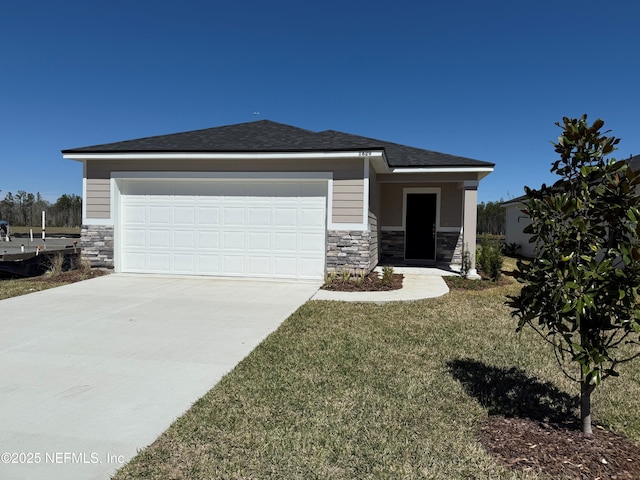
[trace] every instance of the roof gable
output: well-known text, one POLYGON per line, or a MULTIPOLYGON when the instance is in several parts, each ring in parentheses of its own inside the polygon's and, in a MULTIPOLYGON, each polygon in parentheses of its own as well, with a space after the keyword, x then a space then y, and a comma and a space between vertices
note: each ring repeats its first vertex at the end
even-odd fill
POLYGON ((258 121, 173 134, 163 135, 65 150, 62 154, 129 153, 143 153, 160 152, 167 153, 190 152, 226 153, 235 152, 306 152, 376 150, 383 150, 391 168, 415 167, 494 167, 493 163, 417 148, 331 130, 316 132, 267 120, 258 121))

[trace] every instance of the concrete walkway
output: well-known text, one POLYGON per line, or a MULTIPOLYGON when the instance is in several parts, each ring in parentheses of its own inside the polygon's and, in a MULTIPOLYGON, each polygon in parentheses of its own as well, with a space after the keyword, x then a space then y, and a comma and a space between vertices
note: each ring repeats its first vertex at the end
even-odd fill
POLYGON ((449 288, 441 277, 448 275, 457 275, 456 273, 434 268, 396 267, 393 273, 400 273, 404 275, 402 288, 398 290, 375 292, 340 292, 325 290, 320 290, 313 296, 312 300, 327 300, 353 302, 364 302, 383 303, 395 301, 413 301, 442 296, 449 292, 449 288))
POLYGON ((0 479, 106 479, 141 449, 151 443, 178 417, 213 386, 284 320, 316 292, 318 285, 280 282, 141 276, 115 274, 66 286, 0 301, 0 479))

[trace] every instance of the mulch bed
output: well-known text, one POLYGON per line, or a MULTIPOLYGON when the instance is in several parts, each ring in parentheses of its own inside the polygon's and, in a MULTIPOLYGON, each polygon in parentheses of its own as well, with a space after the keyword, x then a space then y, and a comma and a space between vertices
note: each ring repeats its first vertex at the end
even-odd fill
POLYGON ((510 468, 523 471, 541 471, 555 478, 578 479, 640 479, 640 448, 629 440, 604 429, 595 428, 592 436, 584 436, 577 425, 570 427, 551 424, 523 418, 508 418, 501 416, 491 416, 479 432, 480 441, 488 453, 510 468))
POLYGON ((381 291, 385 291, 396 290, 402 288, 403 280, 403 274, 393 274, 390 282, 383 283, 377 272, 370 272, 362 282, 356 277, 352 278, 346 282, 339 276, 322 286, 322 289, 334 291, 354 292, 381 291))

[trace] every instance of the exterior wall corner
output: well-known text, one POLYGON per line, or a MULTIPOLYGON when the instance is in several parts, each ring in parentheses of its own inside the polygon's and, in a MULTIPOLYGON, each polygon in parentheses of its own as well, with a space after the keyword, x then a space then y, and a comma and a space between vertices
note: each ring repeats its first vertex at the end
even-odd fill
POLYGON ((352 270, 369 272, 377 265, 377 250, 372 245, 375 241, 375 233, 373 236, 371 231, 337 230, 327 230, 326 259, 326 267, 328 271, 333 271, 352 270))
POLYGON ((81 258, 88 261, 92 267, 114 269, 114 227, 109 225, 82 225, 80 245, 81 247, 81 258))

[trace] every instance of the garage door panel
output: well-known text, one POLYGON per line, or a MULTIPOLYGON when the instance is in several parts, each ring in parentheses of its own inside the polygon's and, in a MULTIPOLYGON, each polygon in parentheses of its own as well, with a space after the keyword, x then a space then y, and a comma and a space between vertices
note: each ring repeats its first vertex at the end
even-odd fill
POLYGON ((185 206, 181 207, 174 207, 172 212, 173 216, 173 225, 188 225, 193 227, 196 222, 196 212, 195 207, 191 206, 185 206))
POLYGON ((230 227, 236 226, 240 226, 244 227, 245 223, 245 207, 225 207, 223 210, 223 225, 230 227))
POLYGON ((297 252, 297 233, 294 231, 290 232, 274 233, 274 250, 279 253, 286 252, 297 252))
POLYGON ((298 278, 305 279, 317 279, 319 272, 324 272, 324 261, 317 258, 313 258, 301 257, 299 260, 299 269, 298 278))
POLYGON ((198 225, 202 227, 215 227, 220 225, 220 207, 198 207, 198 225))
POLYGON ((229 231, 227 232, 223 232, 223 239, 224 239, 222 248, 226 251, 245 251, 245 231, 229 231))
POLYGON ((142 272, 146 271, 146 252, 142 251, 130 251, 124 254, 123 262, 127 269, 123 269, 124 272, 142 272))
POLYGON ((164 206, 148 206, 148 224, 155 226, 163 226, 168 227, 171 222, 171 207, 162 205, 164 206))
POLYGON ((198 265, 196 273, 203 275, 216 275, 220 274, 220 264, 219 255, 215 254, 208 255, 206 254, 198 254, 197 257, 197 265, 198 265))
POLYGON ((146 222, 146 205, 128 205, 124 210, 124 216, 129 224, 141 224, 146 222))
POLYGON ((248 259, 248 275, 251 276, 261 277, 262 276, 269 276, 271 272, 271 258, 269 255, 263 256, 249 255, 247 261, 248 259))
POLYGON ((159 247, 165 250, 171 247, 171 231, 167 229, 150 229, 148 232, 148 237, 147 244, 149 248, 157 248, 159 247))
POLYGON ((251 252, 270 252, 272 247, 272 233, 268 231, 261 232, 247 232, 248 244, 248 250, 251 252))
POLYGON ((174 254, 173 257, 173 269, 175 273, 191 274, 195 272, 195 268, 196 264, 194 254, 174 254))
POLYGON ((173 230, 173 242, 172 246, 175 248, 179 248, 192 249, 196 248, 196 244, 195 240, 196 236, 196 232, 193 230, 173 230))
POLYGON ((154 188, 154 181, 149 181, 146 185, 124 186, 128 194, 121 197, 122 215, 120 240, 122 271, 185 274, 321 279, 324 274, 326 232, 326 183, 284 182, 239 182, 229 181, 159 182, 154 188))
POLYGON ((300 227, 324 227, 325 219, 325 215, 324 208, 305 208, 300 211, 301 216, 300 223, 300 227))
POLYGON ((299 233, 300 245, 300 251, 304 253, 308 253, 317 252, 319 249, 324 248, 325 242, 325 235, 318 233, 299 233))
POLYGON ((298 212, 297 208, 284 208, 280 207, 275 209, 275 214, 274 227, 296 227, 298 222, 298 212))
POLYGON ((297 258, 292 256, 275 256, 273 262, 274 275, 281 278, 297 278, 297 258))
POLYGON ((222 274, 238 276, 245 276, 245 255, 229 255, 227 254, 222 256, 222 274))
POLYGON ((165 253, 159 253, 149 252, 147 256, 148 261, 147 268, 149 272, 154 273, 165 273, 170 271, 170 267, 169 256, 165 253))
POLYGON ((248 225, 251 227, 268 227, 272 224, 271 213, 271 208, 267 207, 261 208, 248 208, 248 225))
POLYGON ((216 250, 220 248, 220 233, 216 231, 198 231, 198 248, 201 249, 216 249, 216 250))
POLYGON ((123 241, 125 248, 140 247, 145 247, 146 245, 147 232, 144 228, 138 227, 130 227, 125 229, 123 235, 123 241))

